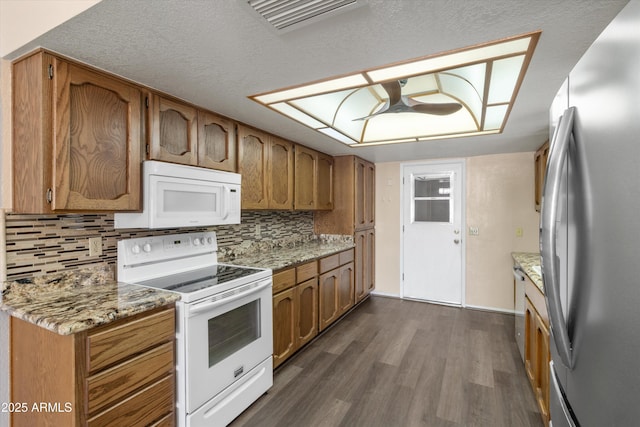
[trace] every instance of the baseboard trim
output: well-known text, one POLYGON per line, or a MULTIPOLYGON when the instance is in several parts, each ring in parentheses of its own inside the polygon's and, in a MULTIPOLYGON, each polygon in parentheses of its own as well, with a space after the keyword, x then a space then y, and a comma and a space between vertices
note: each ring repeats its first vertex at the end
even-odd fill
POLYGON ((374 296, 386 297, 391 298, 401 299, 400 295, 398 294, 387 293, 383 292, 375 291, 371 291, 370 294, 374 296))
POLYGON ((504 309, 500 308, 483 306, 466 304, 461 305, 453 304, 440 303, 431 301, 411 298, 403 298, 396 294, 382 292, 376 291, 372 291, 370 294, 373 296, 406 300, 411 301, 423 302, 433 304, 443 305, 447 306, 464 308, 474 310, 492 312, 500 313, 505 314, 515 314, 515 310, 504 309))
POLYGON ((515 310, 511 310, 499 308, 482 306, 472 305, 468 305, 468 303, 465 307, 465 308, 482 311, 494 312, 506 314, 515 314, 515 310))

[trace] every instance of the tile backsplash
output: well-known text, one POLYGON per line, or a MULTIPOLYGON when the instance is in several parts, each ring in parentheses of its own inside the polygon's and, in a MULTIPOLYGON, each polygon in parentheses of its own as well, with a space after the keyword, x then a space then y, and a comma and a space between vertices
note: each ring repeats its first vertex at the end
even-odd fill
POLYGON ((14 280, 31 276, 52 273, 98 264, 106 264, 115 271, 117 256, 117 240, 154 235, 193 232, 208 230, 216 231, 220 255, 234 251, 245 250, 254 244, 305 240, 313 238, 313 212, 243 211, 240 224, 223 226, 177 229, 151 230, 117 230, 113 228, 113 214, 24 215, 18 214, 6 214, 6 246, 7 280, 14 280), (102 256, 89 256, 89 239, 93 237, 102 237, 102 256))

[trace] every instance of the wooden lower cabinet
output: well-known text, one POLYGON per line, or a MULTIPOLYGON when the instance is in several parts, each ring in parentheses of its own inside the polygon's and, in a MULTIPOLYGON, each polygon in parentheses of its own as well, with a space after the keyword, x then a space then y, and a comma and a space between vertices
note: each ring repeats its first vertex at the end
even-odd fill
POLYGON ((296 289, 292 287, 273 296, 273 360, 274 368, 280 364, 295 352, 296 325, 295 324, 296 313, 295 304, 295 293, 296 289))
POLYGON ((15 427, 43 425, 60 426, 91 426, 124 425, 128 426, 175 425, 175 311, 173 306, 144 313, 106 325, 71 335, 60 335, 22 320, 11 317, 11 402, 25 402, 29 411, 11 413, 11 425, 15 427), (34 409, 44 404, 48 406, 39 411, 34 409))
POLYGON ((273 276, 273 360, 274 368, 281 364, 349 310, 356 304, 355 291, 355 277, 354 248, 305 263, 296 267, 278 271, 273 276))
POLYGON ((350 249, 339 254, 324 258, 320 260, 319 297, 319 330, 322 331, 350 309, 355 303, 355 281, 354 250, 350 249))
POLYGON ((535 395, 544 424, 548 427, 550 418, 549 409, 550 395, 550 385, 549 381, 550 369, 550 352, 549 343, 550 337, 546 307, 539 304, 544 302, 542 294, 528 279, 526 285, 527 295, 525 299, 525 369, 535 395))
POLYGON ((311 341, 318 333, 318 278, 312 278, 296 286, 296 347, 299 348, 311 341))
POLYGON ((317 266, 316 260, 302 265, 276 273, 273 277, 273 287, 274 291, 273 302, 273 358, 274 368, 280 365, 300 348, 313 339, 318 334, 318 289, 317 266))
POLYGON ((375 230, 372 228, 355 232, 354 236, 356 245, 355 250, 355 302, 357 303, 363 300, 375 287, 375 230))

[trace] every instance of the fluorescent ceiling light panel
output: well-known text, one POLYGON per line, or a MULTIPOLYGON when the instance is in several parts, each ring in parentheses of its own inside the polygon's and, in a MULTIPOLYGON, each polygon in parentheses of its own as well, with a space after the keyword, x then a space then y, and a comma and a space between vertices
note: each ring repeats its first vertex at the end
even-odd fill
POLYGON ((422 141, 426 140, 498 133, 503 131, 541 32, 537 31, 500 40, 342 76, 251 96, 249 98, 328 136, 353 147, 377 144, 422 141))

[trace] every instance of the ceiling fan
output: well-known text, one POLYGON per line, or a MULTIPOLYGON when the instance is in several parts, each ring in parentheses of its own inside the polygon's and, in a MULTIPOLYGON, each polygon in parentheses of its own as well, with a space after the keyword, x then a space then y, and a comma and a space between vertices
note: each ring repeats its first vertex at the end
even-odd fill
POLYGON ((382 114, 410 112, 437 115, 447 115, 455 113, 463 107, 458 103, 427 103, 419 102, 401 94, 401 90, 407 79, 398 80, 381 83, 381 85, 387 93, 389 97, 385 103, 385 106, 379 111, 367 116, 355 119, 353 120, 365 120, 382 114))

